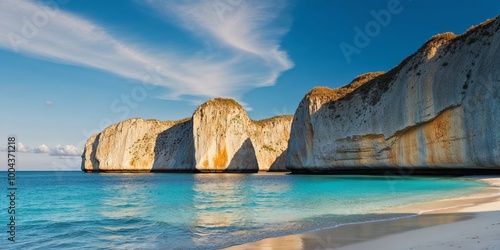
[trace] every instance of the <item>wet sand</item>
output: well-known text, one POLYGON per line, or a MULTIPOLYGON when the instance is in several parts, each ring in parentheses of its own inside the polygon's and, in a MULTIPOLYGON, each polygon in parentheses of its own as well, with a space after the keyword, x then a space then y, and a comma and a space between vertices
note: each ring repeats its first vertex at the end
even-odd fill
POLYGON ((266 239, 228 248, 232 250, 251 249, 324 249, 360 250, 365 249, 410 249, 414 250, 423 249, 496 249, 500 250, 500 177, 466 177, 488 182, 492 186, 487 188, 482 192, 460 198, 424 203, 417 206, 399 208, 390 212, 398 217, 407 217, 401 219, 346 225, 330 229, 322 230, 300 234, 266 239))

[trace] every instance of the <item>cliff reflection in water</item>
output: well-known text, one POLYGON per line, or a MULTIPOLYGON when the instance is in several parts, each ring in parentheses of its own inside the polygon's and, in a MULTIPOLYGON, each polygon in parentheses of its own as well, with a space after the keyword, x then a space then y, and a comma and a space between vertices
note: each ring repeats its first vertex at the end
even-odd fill
POLYGON ((205 244, 217 240, 212 237, 202 237, 209 235, 218 235, 223 232, 238 235, 245 235, 249 230, 258 229, 253 225, 258 225, 264 223, 271 223, 276 220, 278 215, 270 211, 279 211, 278 208, 283 206, 283 200, 279 198, 282 194, 287 192, 291 189, 291 185, 286 182, 272 182, 265 185, 255 185, 260 182, 250 181, 256 176, 241 174, 196 174, 193 188, 194 194, 194 214, 192 231, 197 236, 194 240, 196 244, 205 244))
MULTIPOLYGON (((58 217, 58 221, 63 223, 62 227, 77 227, 75 235, 86 235, 97 241, 105 241, 114 246, 118 243, 122 248, 161 249, 177 247, 215 249, 282 235, 288 235, 341 225, 377 220, 388 220, 401 215, 380 213, 393 208, 425 201, 458 196, 485 185, 478 182, 447 178, 428 178, 410 177, 398 180, 397 184, 389 185, 385 177, 367 176, 336 176, 286 175, 281 173, 249 174, 159 174, 144 173, 126 174, 111 174, 107 173, 94 175, 75 176, 71 182, 80 181, 88 199, 79 201, 78 206, 61 206, 67 197, 62 195, 58 217)), ((67 234, 64 230, 60 234, 67 234)))
MULTIPOLYGON (((148 193, 149 189, 143 180, 135 178, 134 174, 106 174, 110 177, 120 177, 115 181, 103 186, 101 194, 99 197, 100 206, 104 209, 99 210, 99 214, 104 217, 110 219, 123 219, 132 217, 139 218, 147 215, 143 212, 152 210, 153 206, 143 201, 147 198, 144 194, 148 193)), ((147 175, 146 173, 141 175, 147 175)))

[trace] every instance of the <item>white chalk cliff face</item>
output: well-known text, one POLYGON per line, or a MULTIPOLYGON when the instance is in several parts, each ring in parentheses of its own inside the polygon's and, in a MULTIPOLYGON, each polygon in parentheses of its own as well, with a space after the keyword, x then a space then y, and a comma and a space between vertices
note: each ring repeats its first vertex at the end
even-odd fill
POLYGON ((293 172, 328 172, 360 170, 393 169, 400 167, 410 167, 414 169, 500 169, 500 20, 496 18, 471 29, 459 37, 449 33, 435 36, 414 54, 407 58, 402 63, 385 74, 375 73, 360 76, 349 85, 340 89, 316 88, 306 95, 300 104, 295 114, 286 159, 286 167, 293 172))
POLYGON ((387 73, 378 72, 361 75, 348 85, 338 89, 315 88, 307 94, 301 102, 294 116, 282 116, 260 121, 252 121, 240 105, 233 100, 216 98, 202 105, 196 110, 191 118, 173 122, 162 122, 154 120, 131 119, 111 126, 88 140, 85 147, 82 164, 82 171, 168 171, 191 172, 246 172, 291 170, 296 173, 325 173, 366 171, 383 172, 406 168, 431 173, 449 173, 453 170, 500 170, 500 20, 496 17, 458 36, 448 33, 435 36, 416 52, 387 73))
POLYGON ((260 121, 252 121, 242 107, 233 100, 217 98, 209 101, 198 108, 190 119, 172 122, 162 122, 154 120, 130 119, 111 126, 88 140, 83 154, 82 171, 143 171, 198 172, 246 172, 269 171, 285 171, 284 162, 291 126, 292 116, 282 116, 260 121))

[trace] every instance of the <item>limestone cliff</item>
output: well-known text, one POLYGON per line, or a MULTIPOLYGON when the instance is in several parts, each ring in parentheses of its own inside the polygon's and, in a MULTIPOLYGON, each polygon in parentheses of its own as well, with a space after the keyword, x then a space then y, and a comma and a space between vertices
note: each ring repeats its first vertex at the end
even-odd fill
POLYGON ((369 170, 395 169, 399 167, 410 167, 417 170, 435 170, 447 168, 476 169, 500 169, 500 20, 496 18, 471 29, 459 36, 449 33, 435 36, 416 52, 390 71, 384 74, 379 73, 362 75, 345 87, 339 89, 315 88, 304 97, 295 113, 286 159, 286 167, 294 172, 337 172, 359 170, 369 170))
POLYGON ((82 171, 149 171, 194 172, 246 172, 269 171, 285 171, 284 158, 290 131, 292 116, 282 116, 260 121, 252 121, 242 107, 235 100, 217 98, 209 101, 198 108, 191 118, 173 122, 162 122, 154 120, 131 119, 110 126, 100 133, 93 136, 87 141, 83 155, 82 171))

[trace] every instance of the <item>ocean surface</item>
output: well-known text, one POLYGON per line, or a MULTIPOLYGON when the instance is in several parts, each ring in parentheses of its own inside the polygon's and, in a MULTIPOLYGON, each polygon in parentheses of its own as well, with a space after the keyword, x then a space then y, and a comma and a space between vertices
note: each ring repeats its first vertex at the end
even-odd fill
MULTIPOLYGON (((395 207, 429 200, 448 198, 469 194, 486 185, 475 181, 452 178, 359 176, 314 176, 278 174, 170 174, 162 173, 126 174, 67 172, 17 172, 16 209, 16 244, 8 241, 8 194, 6 181, 2 180, 0 221, 4 227, 1 231, 0 249, 215 249, 266 238, 334 227, 343 224, 389 219, 402 215, 381 213, 395 207)), ((7 181, 7 172, 1 172, 3 178, 7 181)))

